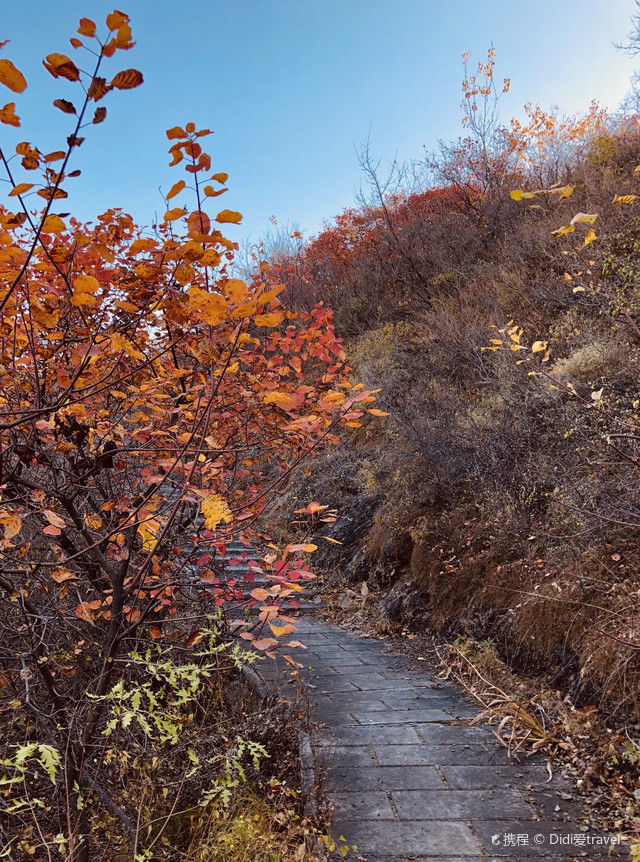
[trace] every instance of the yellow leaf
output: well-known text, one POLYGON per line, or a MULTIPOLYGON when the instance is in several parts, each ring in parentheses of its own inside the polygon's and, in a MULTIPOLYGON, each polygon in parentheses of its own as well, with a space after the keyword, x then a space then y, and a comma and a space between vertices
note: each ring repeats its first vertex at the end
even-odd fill
POLYGON ((258 315, 254 318, 256 325, 262 327, 273 327, 279 325, 284 318, 283 312, 272 312, 266 314, 258 315))
POLYGON ((237 224, 242 221, 242 215, 238 212, 225 209, 218 213, 215 219, 218 223, 230 223, 237 224))
POLYGON ((283 626, 278 626, 272 623, 269 623, 270 628, 275 636, 278 637, 289 634, 294 630, 294 625, 291 624, 287 624, 283 626))
POLYGON ((586 235, 584 240, 583 247, 589 245, 597 239, 597 235, 593 229, 589 229, 586 235))
POLYGON ((579 223, 584 224, 593 225, 598 216, 597 214, 591 214, 579 212, 572 218, 570 224, 573 225, 579 223))
POLYGON ((553 189, 553 193, 559 194, 562 199, 566 199, 572 195, 575 189, 575 186, 569 185, 553 189))
POLYGON ((534 353, 543 352, 547 349, 548 345, 548 341, 535 341, 531 348, 531 352, 534 353))
POLYGON ((551 232, 555 236, 562 236, 569 233, 575 231, 575 227, 570 224, 569 225, 565 225, 551 232))
POLYGON ((387 412, 380 410, 377 408, 371 408, 373 409, 368 409, 367 412, 372 415, 378 417, 383 417, 391 415, 387 412))
POLYGON ((186 184, 184 180, 180 180, 171 187, 169 191, 165 197, 165 200, 169 200, 178 194, 184 189, 186 184))
POLYGON ((515 201, 519 201, 525 199, 530 199, 535 197, 535 193, 522 190, 512 190, 510 193, 510 197, 515 201))
POLYGON ((204 524, 205 528, 209 530, 214 530, 218 525, 222 521, 229 523, 234 519, 226 501, 220 495, 214 494, 201 502, 201 511, 205 519, 204 524))
POLYGON ((157 539, 160 528, 158 521, 154 519, 150 519, 139 524, 137 528, 137 531, 142 540, 142 549, 146 551, 153 551, 157 543, 157 539))
POLYGON ((11 90, 16 93, 22 93, 25 89, 27 85, 26 80, 20 71, 14 65, 10 60, 3 58, 0 61, 0 82, 11 90))
POLYGON ((616 195, 613 200, 613 205, 628 205, 632 204, 637 200, 638 196, 634 194, 629 194, 627 195, 616 195))

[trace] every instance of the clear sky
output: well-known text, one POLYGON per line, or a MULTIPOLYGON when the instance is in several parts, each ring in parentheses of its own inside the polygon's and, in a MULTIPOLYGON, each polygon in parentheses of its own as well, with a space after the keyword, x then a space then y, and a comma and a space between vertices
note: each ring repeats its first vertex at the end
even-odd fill
MULTIPOLYGON (((384 158, 409 158, 461 132, 459 107, 462 51, 472 50, 479 59, 492 41, 498 52, 496 72, 513 80, 504 114, 517 116, 527 100, 572 111, 585 108, 593 97, 614 108, 626 92, 634 62, 612 46, 628 33, 633 0, 425 0, 119 0, 119 7, 130 15, 136 48, 116 54, 108 69, 138 67, 146 81, 137 91, 112 93, 105 101, 110 114, 104 124, 90 129, 73 166, 84 169, 73 188, 69 209, 86 219, 112 206, 121 206, 146 225, 164 208, 158 187, 168 188, 180 175, 167 167, 165 128, 191 120, 216 130, 210 141, 216 170, 230 173, 230 192, 217 200, 244 213, 243 226, 226 231, 237 240, 247 235, 257 239, 270 228, 269 217, 299 225, 306 232, 316 232, 323 222, 353 202, 359 176, 354 147, 371 133, 372 147, 384 158)), ((73 53, 68 42, 82 14, 102 22, 113 6, 94 0, 34 0, 21 4, 0 0, 3 9, 0 37, 12 39, 5 52, 26 74, 30 88, 16 99, 24 123, 17 138, 7 126, 0 126, 2 144, 28 139, 45 151, 57 149, 72 120, 51 107, 53 97, 74 98, 73 85, 52 79, 39 63, 45 54, 55 51, 73 53)), ((5 90, 3 103, 14 97, 5 90)))

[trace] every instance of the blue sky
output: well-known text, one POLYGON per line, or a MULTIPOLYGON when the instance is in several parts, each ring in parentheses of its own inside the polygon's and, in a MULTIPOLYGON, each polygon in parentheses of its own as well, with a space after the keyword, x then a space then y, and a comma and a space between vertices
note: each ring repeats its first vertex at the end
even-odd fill
MULTIPOLYGON (((229 236, 258 238, 271 228, 270 215, 312 232, 353 200, 360 179, 354 149, 370 132, 373 149, 385 158, 408 158, 460 133, 461 52, 471 49, 479 59, 492 41, 498 52, 497 75, 511 77, 512 87, 504 108, 505 116, 518 115, 527 100, 572 111, 585 108, 593 97, 614 108, 626 92, 634 62, 612 46, 628 32, 633 0, 584 0, 577 2, 498 0, 260 0, 121 0, 121 9, 129 14, 137 47, 110 60, 109 70, 134 66, 144 72, 145 84, 135 91, 112 93, 105 101, 110 115, 103 125, 90 129, 74 164, 84 175, 68 183, 72 194, 69 208, 85 219, 119 204, 146 225, 164 208, 158 187, 166 189, 180 176, 167 166, 165 128, 191 120, 216 130, 210 141, 215 170, 229 172, 230 192, 217 200, 244 213, 243 226, 227 230, 229 236)), ((12 4, 3 17, 0 38, 12 39, 5 52, 26 74, 30 87, 16 99, 24 123, 17 136, 6 126, 0 126, 2 146, 27 139, 46 151, 57 149, 70 127, 70 119, 51 107, 53 97, 74 97, 74 87, 63 80, 54 81, 39 63, 51 51, 73 53, 68 42, 82 14, 101 22, 113 6, 91 0, 32 0, 27 4, 12 4)))

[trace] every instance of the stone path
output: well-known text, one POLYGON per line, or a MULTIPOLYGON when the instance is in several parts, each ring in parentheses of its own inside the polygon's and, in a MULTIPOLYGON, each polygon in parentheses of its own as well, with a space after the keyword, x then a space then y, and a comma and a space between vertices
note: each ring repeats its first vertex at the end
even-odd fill
MULTIPOLYGON (((581 826, 580 809, 564 779, 549 775, 543 758, 536 756, 512 764, 488 727, 465 724, 479 711, 456 690, 392 650, 386 643, 362 637, 315 619, 304 618, 296 634, 309 647, 303 658, 297 650, 296 660, 304 662, 317 729, 313 741, 317 767, 328 780, 329 799, 333 806, 332 833, 336 841, 343 835, 348 845, 357 845, 357 853, 350 851, 346 859, 364 858, 369 862, 404 862, 427 859, 437 862, 485 862, 489 859, 503 860, 594 859, 627 858, 623 848, 590 844, 596 836, 581 826)), ((286 694, 292 684, 283 670, 274 664, 260 673, 286 694)))

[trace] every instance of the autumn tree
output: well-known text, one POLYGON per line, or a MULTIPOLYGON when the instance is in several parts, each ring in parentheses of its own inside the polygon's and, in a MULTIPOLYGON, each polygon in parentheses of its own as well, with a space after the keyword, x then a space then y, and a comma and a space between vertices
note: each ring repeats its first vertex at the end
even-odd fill
MULTIPOLYGON (((255 649, 271 652, 293 627, 280 602, 294 598, 311 575, 298 547, 270 557, 267 584, 254 586, 255 570, 233 579, 223 575, 226 545, 233 534, 248 542, 263 525, 260 515, 298 463, 331 437, 337 422, 359 423, 369 393, 350 389, 344 352, 327 309, 320 305, 307 313, 291 313, 278 298, 283 288, 264 261, 248 283, 228 275, 237 244, 223 236, 221 226, 240 222, 240 213, 206 206, 226 191, 227 174, 214 168, 202 142, 211 132, 190 122, 167 130, 171 165, 185 170, 166 195, 167 208, 160 224, 144 231, 122 209, 113 208, 84 224, 65 211, 68 185, 80 172, 71 168, 74 155, 94 126, 106 120, 106 100, 143 83, 138 70, 107 71, 108 62, 133 46, 128 15, 114 10, 103 29, 84 17, 71 43, 81 60, 51 52, 43 67, 66 89, 52 104, 70 118, 66 146, 49 152, 28 141, 0 153, 8 193, 0 214, 0 523, 2 527, 0 589, 0 708, 11 718, 4 758, 1 803, 11 818, 6 848, 36 826, 41 853, 62 846, 72 860, 88 859, 95 845, 92 830, 97 808, 111 813, 130 840, 135 802, 116 790, 109 737, 145 673, 158 681, 157 661, 170 661, 171 644, 188 656, 210 625, 213 610, 255 604, 262 628, 244 626, 243 638, 255 649)), ((27 81, 8 58, 1 58, 0 85, 20 95, 27 81)), ((134 726, 143 739, 167 739, 148 719, 134 726)), ((21 125, 14 100, 2 107, 0 120, 11 127, 21 125)), ((201 653, 185 689, 197 693, 203 677, 201 653)), ((181 710, 179 697, 171 722, 181 710)))

